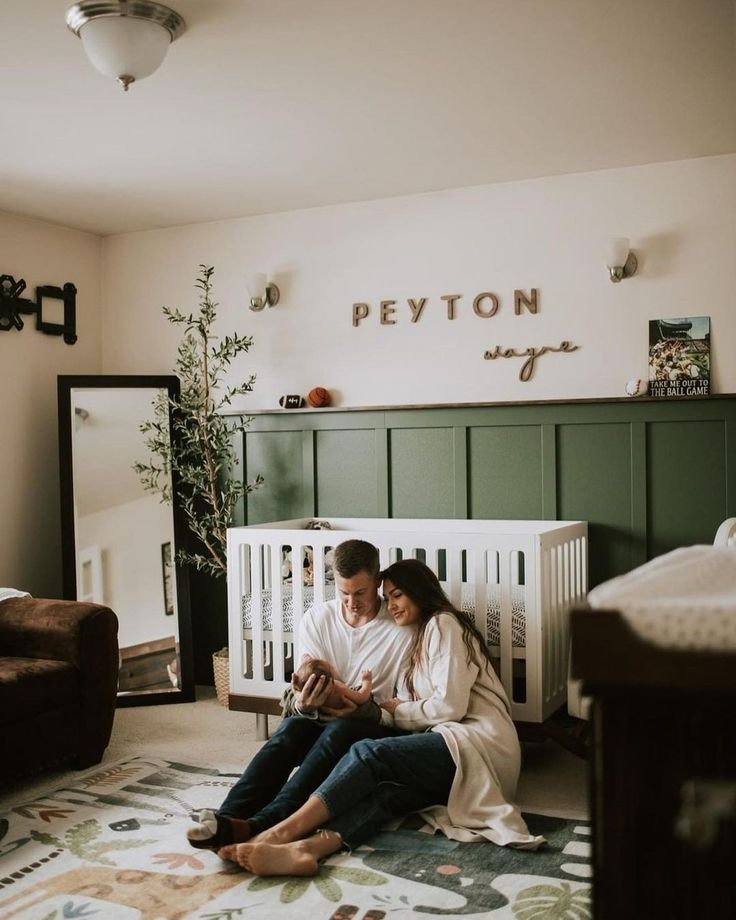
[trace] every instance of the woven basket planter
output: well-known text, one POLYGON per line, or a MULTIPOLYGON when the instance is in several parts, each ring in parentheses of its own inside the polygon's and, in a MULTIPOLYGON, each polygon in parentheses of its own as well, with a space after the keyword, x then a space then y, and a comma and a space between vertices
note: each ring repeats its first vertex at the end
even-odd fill
POLYGON ((220 704, 227 707, 229 703, 229 692, 230 688, 229 669, 229 657, 218 655, 213 655, 213 665, 214 679, 217 699, 220 704))

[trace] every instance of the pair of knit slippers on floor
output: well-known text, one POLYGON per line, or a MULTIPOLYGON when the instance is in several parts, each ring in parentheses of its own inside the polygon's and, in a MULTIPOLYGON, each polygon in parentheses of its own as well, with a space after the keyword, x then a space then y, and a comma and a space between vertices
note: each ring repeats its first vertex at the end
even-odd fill
POLYGON ((230 819, 208 809, 199 812, 198 820, 193 822, 187 830, 186 835, 190 845, 196 848, 216 850, 234 842, 233 824, 230 819))

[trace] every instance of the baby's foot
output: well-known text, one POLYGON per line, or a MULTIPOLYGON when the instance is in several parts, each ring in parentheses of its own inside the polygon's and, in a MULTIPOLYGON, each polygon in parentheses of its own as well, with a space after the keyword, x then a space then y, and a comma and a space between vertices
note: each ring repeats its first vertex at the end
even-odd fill
MULTIPOLYGON (((234 842, 236 838, 234 823, 236 819, 232 819, 207 809, 199 811, 199 820, 191 824, 186 833, 189 844, 196 848, 211 849, 215 850, 234 842)), ((237 821, 239 825, 247 825, 247 822, 237 821)), ((248 839, 238 834, 239 839, 248 839)))

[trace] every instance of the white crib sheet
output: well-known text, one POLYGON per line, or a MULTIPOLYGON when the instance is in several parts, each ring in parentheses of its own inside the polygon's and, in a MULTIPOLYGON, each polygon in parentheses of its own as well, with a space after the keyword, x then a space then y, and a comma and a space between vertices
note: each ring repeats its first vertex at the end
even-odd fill
MULTIPOLYGON (((516 586, 511 590, 512 608, 512 646, 521 648, 525 646, 525 626, 524 586, 516 586)), ((500 590, 498 586, 489 586, 486 607, 486 627, 489 645, 500 645, 500 590)), ((293 632, 294 616, 292 588, 285 584, 282 589, 283 621, 283 629, 285 634, 293 632)), ((273 627, 272 616, 272 591, 265 590, 261 592, 264 631, 271 631, 273 627)), ((252 596, 248 594, 241 597, 242 623, 244 630, 252 630, 252 596)), ((463 585, 462 594, 462 610, 473 615, 474 607, 472 589, 467 585, 463 585)), ((314 589, 310 587, 303 587, 304 608, 308 609, 314 602, 314 589)), ((335 584, 325 584, 325 595, 328 600, 335 597, 335 584)))

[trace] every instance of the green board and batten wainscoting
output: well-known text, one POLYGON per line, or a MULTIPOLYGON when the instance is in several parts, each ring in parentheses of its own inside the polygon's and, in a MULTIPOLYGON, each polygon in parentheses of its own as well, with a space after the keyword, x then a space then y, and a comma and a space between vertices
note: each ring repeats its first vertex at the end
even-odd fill
POLYGON ((721 520, 736 515, 736 394, 705 398, 661 400, 633 399, 367 409, 282 410, 255 413, 239 447, 243 474, 250 480, 260 471, 267 484, 248 498, 235 523, 257 523, 309 516, 580 520, 589 521, 589 581, 590 587, 681 545, 711 542, 721 520))

